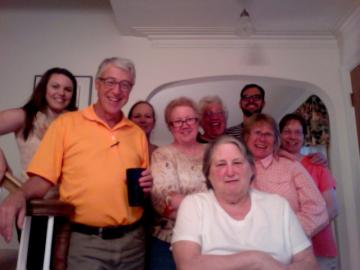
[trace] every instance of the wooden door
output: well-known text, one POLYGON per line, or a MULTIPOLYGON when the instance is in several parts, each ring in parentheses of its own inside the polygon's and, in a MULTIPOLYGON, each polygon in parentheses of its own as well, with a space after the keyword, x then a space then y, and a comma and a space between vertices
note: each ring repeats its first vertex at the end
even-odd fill
POLYGON ((353 91, 351 95, 352 104, 354 108, 355 112, 357 130, 359 153, 360 151, 360 64, 351 71, 351 77, 352 89, 353 91))

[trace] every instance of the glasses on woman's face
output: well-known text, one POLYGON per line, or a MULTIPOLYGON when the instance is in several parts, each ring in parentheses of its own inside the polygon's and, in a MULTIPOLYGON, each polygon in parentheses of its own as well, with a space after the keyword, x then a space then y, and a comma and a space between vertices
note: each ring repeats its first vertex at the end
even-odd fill
POLYGON ((133 85, 130 81, 126 80, 116 81, 115 79, 111 78, 101 78, 100 76, 99 80, 103 82, 104 86, 109 89, 114 89, 115 87, 119 87, 119 88, 122 92, 129 93, 131 90, 133 86, 133 85))
POLYGON ((259 130, 253 130, 252 129, 251 134, 254 136, 258 138, 262 137, 266 139, 273 139, 275 137, 274 133, 270 132, 262 132, 259 130))
POLYGON ((170 122, 171 126, 177 128, 182 127, 185 122, 188 125, 192 125, 198 122, 198 118, 196 117, 190 117, 192 118, 188 118, 181 120, 181 119, 170 122))

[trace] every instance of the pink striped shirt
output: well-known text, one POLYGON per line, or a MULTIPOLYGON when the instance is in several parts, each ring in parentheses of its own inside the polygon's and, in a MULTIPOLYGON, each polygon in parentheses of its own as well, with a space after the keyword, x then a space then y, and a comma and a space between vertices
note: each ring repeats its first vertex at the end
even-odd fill
POLYGON ((328 218, 325 201, 308 173, 302 165, 298 162, 283 158, 275 159, 272 154, 264 159, 256 162, 256 177, 253 183, 253 187, 261 191, 278 194, 287 199, 293 210, 297 216, 306 234, 310 236, 317 232, 328 223, 328 218))

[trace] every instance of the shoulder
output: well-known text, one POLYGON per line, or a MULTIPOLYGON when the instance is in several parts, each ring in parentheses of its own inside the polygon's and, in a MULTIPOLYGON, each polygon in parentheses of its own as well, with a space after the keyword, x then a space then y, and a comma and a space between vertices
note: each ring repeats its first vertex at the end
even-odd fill
POLYGON ((63 125, 68 123, 68 124, 76 122, 79 123, 83 117, 82 116, 81 111, 74 111, 70 112, 65 112, 60 115, 52 122, 56 125, 63 125))
POLYGON ((201 192, 187 195, 183 200, 181 204, 183 208, 191 209, 200 208, 198 207, 203 208, 212 204, 213 203, 215 198, 211 191, 207 191, 205 192, 201 192))
POLYGON ((165 145, 163 146, 157 147, 154 151, 154 153, 162 153, 171 152, 175 151, 173 147, 170 145, 165 145))
POLYGON ((277 194, 273 193, 264 192, 254 189, 252 189, 250 193, 251 198, 255 201, 258 202, 264 203, 268 205, 279 204, 283 204, 287 202, 287 200, 281 196, 277 194))
POLYGON ((230 127, 225 130, 225 133, 228 134, 232 133, 233 132, 240 132, 242 129, 242 125, 240 124, 236 125, 230 127))
POLYGON ((277 194, 264 192, 253 189, 252 189, 250 193, 251 195, 252 201, 258 211, 261 209, 263 210, 259 212, 263 212, 266 215, 270 214, 272 217, 275 213, 277 215, 281 215, 290 208, 288 201, 283 197, 277 194))
POLYGON ((173 158, 176 152, 176 149, 170 145, 164 145, 166 146, 161 146, 156 148, 152 153, 152 162, 156 162, 158 160, 165 161, 163 160, 169 161, 173 160, 173 158))
POLYGON ((278 159, 274 158, 274 160, 273 162, 284 168, 288 168, 287 169, 286 171, 290 171, 294 169, 298 169, 304 167, 298 161, 289 159, 288 158, 280 157, 278 159))

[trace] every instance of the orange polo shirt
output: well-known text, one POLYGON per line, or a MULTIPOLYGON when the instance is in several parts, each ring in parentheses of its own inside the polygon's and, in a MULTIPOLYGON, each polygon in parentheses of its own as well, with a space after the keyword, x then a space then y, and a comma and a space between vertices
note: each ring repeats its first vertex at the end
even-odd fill
POLYGON ((118 124, 111 128, 96 115, 92 105, 81 111, 65 113, 52 123, 48 129, 37 151, 28 167, 28 173, 40 176, 51 182, 60 184, 60 199, 75 205, 75 215, 72 221, 98 227, 124 225, 133 223, 141 218, 143 211, 141 207, 132 207, 128 206, 127 187, 125 180, 127 168, 140 167, 147 168, 149 165, 147 140, 143 130, 124 117, 118 124))

